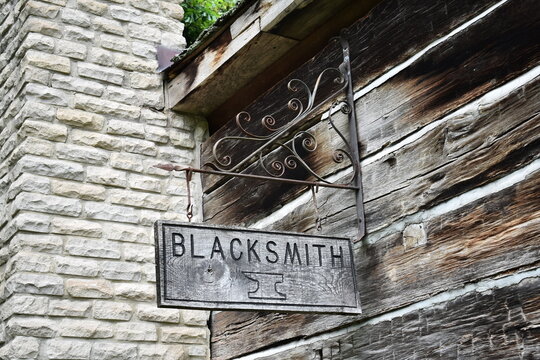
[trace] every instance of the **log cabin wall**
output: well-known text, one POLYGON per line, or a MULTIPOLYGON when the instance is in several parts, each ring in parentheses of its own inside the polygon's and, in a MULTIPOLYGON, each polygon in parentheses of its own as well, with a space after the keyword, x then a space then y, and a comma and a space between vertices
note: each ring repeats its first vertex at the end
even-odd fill
MULTIPOLYGON (((540 158, 540 4, 537 0, 421 1, 385 0, 348 28, 360 140, 367 236, 353 244, 363 313, 358 316, 223 311, 212 315, 212 359, 369 359, 540 358, 540 158)), ((311 233, 317 233, 311 194, 302 187, 242 179, 220 180, 206 176, 204 202, 205 222, 311 233)), ((269 113, 287 115, 275 110, 284 106, 291 96, 285 86, 291 77, 313 82, 321 69, 340 63, 340 47, 332 43, 245 108, 256 120, 269 113)), ((357 225, 353 194, 343 190, 321 189, 318 195, 323 221, 322 234, 355 236, 357 225)), ((309 131, 324 136, 317 150, 309 155, 309 163, 326 176, 346 177, 349 169, 333 162, 326 146, 333 138, 324 138, 328 125, 315 118, 309 131)), ((202 160, 208 159, 212 145, 218 138, 238 132, 232 120, 212 135, 202 148, 202 160)), ((239 144, 235 151, 246 152, 251 148, 239 144)))

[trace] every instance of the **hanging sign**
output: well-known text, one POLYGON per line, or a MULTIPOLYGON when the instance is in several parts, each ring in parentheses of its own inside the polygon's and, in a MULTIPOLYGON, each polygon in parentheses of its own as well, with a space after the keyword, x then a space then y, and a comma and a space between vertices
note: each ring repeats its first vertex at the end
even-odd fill
POLYGON ((158 305, 162 307, 192 308, 216 310, 221 309, 319 312, 324 313, 346 313, 357 314, 361 312, 356 284, 351 240, 346 238, 308 235, 304 234, 256 230, 242 228, 167 221, 156 221, 155 226, 157 289, 158 305))

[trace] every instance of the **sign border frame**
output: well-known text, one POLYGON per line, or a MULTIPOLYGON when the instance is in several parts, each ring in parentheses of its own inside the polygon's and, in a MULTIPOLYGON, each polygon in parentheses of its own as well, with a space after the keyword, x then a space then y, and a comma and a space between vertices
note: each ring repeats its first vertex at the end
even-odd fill
POLYGON ((167 220, 158 220, 154 223, 155 255, 156 281, 156 292, 157 306, 161 308, 179 308, 216 311, 217 310, 254 311, 277 312, 295 312, 329 314, 341 314, 358 315, 362 313, 361 307, 360 296, 356 280, 357 278, 353 249, 353 240, 349 237, 339 237, 282 231, 274 231, 254 229, 236 226, 229 226, 201 223, 195 223, 167 220), (165 266, 161 266, 161 253, 164 249, 160 243, 164 240, 163 233, 160 229, 167 225, 192 227, 195 228, 208 228, 238 231, 252 233, 263 233, 301 237, 344 240, 348 241, 351 258, 353 285, 356 303, 356 307, 348 306, 316 305, 275 305, 264 303, 246 303, 234 302, 236 303, 214 301, 208 302, 204 302, 196 300, 165 300, 165 266), (265 309, 257 309, 259 305, 265 309), (213 303, 215 306, 208 306, 213 303))

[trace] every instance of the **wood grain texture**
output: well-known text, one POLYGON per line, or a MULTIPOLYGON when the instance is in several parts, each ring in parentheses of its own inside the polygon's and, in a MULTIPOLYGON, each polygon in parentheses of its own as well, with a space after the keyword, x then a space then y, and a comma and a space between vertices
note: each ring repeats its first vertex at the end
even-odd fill
MULTIPOLYGON (((538 63, 540 54, 539 43, 531 33, 540 33, 540 23, 536 16, 527 16, 531 7, 540 6, 524 0, 506 4, 465 32, 452 38, 424 56, 390 81, 359 99, 356 106, 359 119, 360 141, 363 147, 363 156, 369 155, 383 147, 400 139, 422 126, 443 116, 509 79, 525 71, 538 63), (499 58, 502 53, 512 53, 512 62, 507 62, 499 58), (483 47, 478 47, 476 41, 484 40, 483 47), (493 28, 501 29, 499 33, 490 33, 493 28)), ((205 220, 220 223, 249 223, 298 195, 302 188, 277 184, 258 184, 254 187, 245 180, 234 179, 206 196, 204 202, 205 220), (264 200, 264 207, 259 204, 262 193, 281 194, 264 200), (238 189, 247 190, 238 197, 238 189)), ((325 159, 322 147, 312 158, 318 159, 314 168, 322 174, 334 173, 340 167, 325 159)), ((242 154, 249 150, 238 144, 239 148, 235 150, 242 154)), ((366 197, 371 196, 366 190, 366 197)))
MULTIPOLYGON (((367 225, 370 232, 403 218, 407 214, 434 206, 458 194, 492 181, 529 163, 540 156, 540 118, 537 105, 540 101, 540 79, 536 79, 498 101, 488 102, 471 113, 456 114, 417 141, 364 168, 367 225)), ((406 251, 403 245, 403 234, 395 233, 372 245, 359 245, 355 259, 363 259, 359 271, 360 288, 368 287, 362 298, 364 312, 368 317, 427 297, 431 294, 451 288, 463 282, 485 277, 491 273, 532 263, 538 259, 538 251, 521 242, 522 237, 534 245, 540 236, 538 222, 531 222, 540 210, 538 180, 532 175, 528 181, 533 181, 536 185, 520 192, 513 188, 482 200, 469 207, 435 218, 424 224, 428 246, 406 251), (437 238, 447 239, 453 237, 454 246, 442 239, 440 247, 436 247, 437 238), (490 252, 500 252, 497 256, 486 254, 490 252), (398 260, 392 256, 404 257, 398 260)), ((213 340, 215 353, 225 358, 250 345, 242 341, 250 333, 263 345, 317 333, 352 322, 352 318, 344 317, 225 312, 215 315, 213 340), (283 323, 289 324, 285 331, 283 323)), ((321 190, 319 197, 322 213, 328 217, 323 226, 324 233, 339 234, 356 231, 351 201, 333 191, 321 190)), ((270 228, 314 232, 314 212, 311 205, 300 207, 285 218, 273 224, 270 228)))
MULTIPOLYGON (((496 0, 469 1, 458 1, 440 0, 427 3, 419 0, 404 2, 396 1, 384 1, 373 9, 368 16, 362 19, 349 28, 349 37, 351 52, 352 70, 355 88, 361 88, 395 65, 403 61, 428 44, 497 2, 496 0), (399 21, 388 21, 388 19, 399 19, 399 21)), ((337 66, 341 60, 342 49, 331 42, 315 56, 274 86, 243 110, 248 111, 254 119, 259 119, 268 114, 273 114, 276 119, 281 119, 285 122, 291 119, 292 114, 284 108, 291 96, 286 83, 292 78, 299 78, 312 85, 320 72, 328 66, 337 66)), ((202 164, 209 160, 213 143, 220 138, 240 134, 234 125, 234 118, 228 124, 219 130, 202 146, 202 164)), ((205 191, 216 184, 216 177, 205 177, 205 191)), ((247 154, 254 149, 248 145, 237 149, 247 154)), ((226 152, 236 147, 236 144, 222 149, 226 152)), ((323 88, 330 83, 323 84, 323 88)), ((256 129, 256 124, 251 130, 256 129)))
POLYGON ((536 359, 540 355, 538 327, 540 323, 540 278, 526 278, 517 284, 484 292, 473 291, 446 302, 438 304, 432 307, 409 312, 391 319, 375 323, 366 323, 349 333, 295 348, 269 356, 260 357, 259 360, 297 360, 410 359, 536 359))
POLYGON ((528 266, 537 266, 540 253, 540 171, 530 175, 525 181, 481 199, 449 213, 443 214, 414 225, 418 231, 407 231, 391 233, 373 244, 359 243, 355 249, 355 258, 358 263, 358 279, 364 313, 362 317, 320 316, 309 314, 278 314, 223 312, 215 315, 213 325, 212 350, 214 359, 226 359, 283 341, 308 336, 346 325, 414 303, 463 284, 528 266))

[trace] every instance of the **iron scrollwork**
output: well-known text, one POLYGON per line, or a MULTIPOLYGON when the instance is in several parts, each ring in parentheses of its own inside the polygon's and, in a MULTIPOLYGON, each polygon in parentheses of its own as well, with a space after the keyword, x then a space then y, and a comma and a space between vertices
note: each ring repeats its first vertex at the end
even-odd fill
MULTIPOLYGON (((252 115, 244 110, 236 115, 236 125, 243 136, 226 136, 216 141, 212 149, 213 161, 204 164, 214 170, 226 172, 241 172, 256 159, 260 166, 269 177, 278 178, 285 176, 288 169, 293 170, 300 167, 307 171, 311 176, 324 183, 329 183, 304 160, 304 156, 315 151, 318 146, 316 137, 310 131, 302 129, 303 122, 319 110, 331 100, 339 97, 348 86, 350 80, 346 71, 346 66, 344 62, 338 67, 329 67, 320 72, 312 89, 301 79, 293 79, 288 82, 287 88, 293 95, 287 103, 287 108, 295 114, 290 121, 277 121, 273 114, 268 114, 262 117, 258 129, 263 133, 258 133, 252 130, 253 125, 249 127, 253 122, 252 115), (259 145, 256 150, 246 155, 234 163, 232 154, 220 153, 221 146, 230 141, 234 142, 243 141, 254 142, 259 145), (321 84, 330 79, 338 87, 325 96, 321 96, 321 84), (282 160, 272 160, 267 163, 267 155, 277 149, 282 149, 285 154, 282 160)), ((351 106, 346 99, 333 101, 328 112, 327 119, 331 127, 344 142, 345 148, 335 149, 332 158, 337 164, 348 160, 355 171, 350 184, 356 176, 358 169, 351 151, 350 143, 335 125, 332 117, 336 110, 348 115, 351 111, 351 106)))

